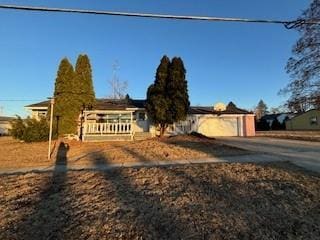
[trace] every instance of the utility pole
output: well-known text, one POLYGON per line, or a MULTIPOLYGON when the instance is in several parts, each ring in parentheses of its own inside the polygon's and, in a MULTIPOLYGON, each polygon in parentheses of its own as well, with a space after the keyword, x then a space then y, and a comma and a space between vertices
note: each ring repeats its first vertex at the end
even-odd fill
POLYGON ((54 98, 52 97, 47 98, 50 100, 50 123, 49 138, 48 154, 48 160, 52 159, 51 158, 51 146, 52 136, 53 120, 53 112, 54 102, 54 98))

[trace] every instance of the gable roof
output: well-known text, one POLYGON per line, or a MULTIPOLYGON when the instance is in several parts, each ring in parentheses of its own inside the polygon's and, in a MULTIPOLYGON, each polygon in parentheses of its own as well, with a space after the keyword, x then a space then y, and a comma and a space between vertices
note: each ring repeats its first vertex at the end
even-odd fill
POLYGON ((233 102, 231 102, 227 105, 226 110, 222 111, 218 111, 214 110, 213 106, 191 106, 189 109, 188 113, 191 114, 213 114, 217 115, 226 114, 251 114, 253 113, 246 110, 238 108, 233 102))
POLYGON ((144 108, 145 106, 146 100, 130 99, 129 100, 125 99, 96 99, 95 109, 102 110, 124 110, 128 108, 144 108))
POLYGON ((296 116, 294 116, 287 121, 289 121, 301 116, 309 112, 314 111, 320 112, 320 110, 318 109, 311 109, 309 110, 308 110, 304 112, 301 112, 294 115, 296 116))
POLYGON ((24 107, 31 108, 44 107, 48 107, 50 104, 50 100, 45 100, 47 101, 44 101, 32 104, 26 106, 24 107))
MULTIPOLYGON (((146 99, 109 99, 102 98, 96 99, 95 110, 125 110, 129 108, 145 108, 146 103, 146 99)), ((232 101, 226 106, 226 110, 222 111, 218 111, 214 110, 213 106, 190 106, 189 111, 188 109, 188 114, 213 114, 217 115, 226 114, 251 114, 253 113, 243 109, 238 108, 232 101)), ((48 107, 50 103, 50 100, 45 101, 25 106, 29 108, 48 107)))

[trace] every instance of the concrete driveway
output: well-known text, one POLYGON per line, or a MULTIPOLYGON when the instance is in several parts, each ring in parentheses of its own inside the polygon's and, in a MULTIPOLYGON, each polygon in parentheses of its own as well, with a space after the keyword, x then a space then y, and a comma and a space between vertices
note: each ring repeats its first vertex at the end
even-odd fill
POLYGON ((220 137, 216 140, 225 144, 237 147, 264 154, 267 158, 268 156, 274 160, 285 161, 289 161, 297 165, 313 171, 320 172, 320 142, 315 142, 292 140, 280 139, 264 137, 241 138, 239 137, 220 137))

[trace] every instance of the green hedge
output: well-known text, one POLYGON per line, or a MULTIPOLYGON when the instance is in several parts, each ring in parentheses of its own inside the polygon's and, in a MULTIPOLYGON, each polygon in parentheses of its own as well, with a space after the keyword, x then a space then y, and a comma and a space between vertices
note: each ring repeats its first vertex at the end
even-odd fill
POLYGON ((39 121, 35 119, 29 118, 25 119, 25 120, 21 119, 18 115, 16 120, 15 118, 11 123, 11 128, 10 133, 14 138, 25 141, 26 142, 37 142, 44 141, 48 140, 49 132, 49 126, 48 121, 44 118, 43 118, 39 121))

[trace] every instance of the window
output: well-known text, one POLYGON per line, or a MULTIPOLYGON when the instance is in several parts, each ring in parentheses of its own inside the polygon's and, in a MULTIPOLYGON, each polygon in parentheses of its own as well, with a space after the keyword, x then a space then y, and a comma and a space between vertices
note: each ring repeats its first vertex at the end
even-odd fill
POLYGON ((38 111, 38 118, 45 118, 47 114, 47 112, 45 111, 38 111))
POLYGON ((318 125, 317 116, 313 116, 311 117, 310 118, 310 125, 318 125))

